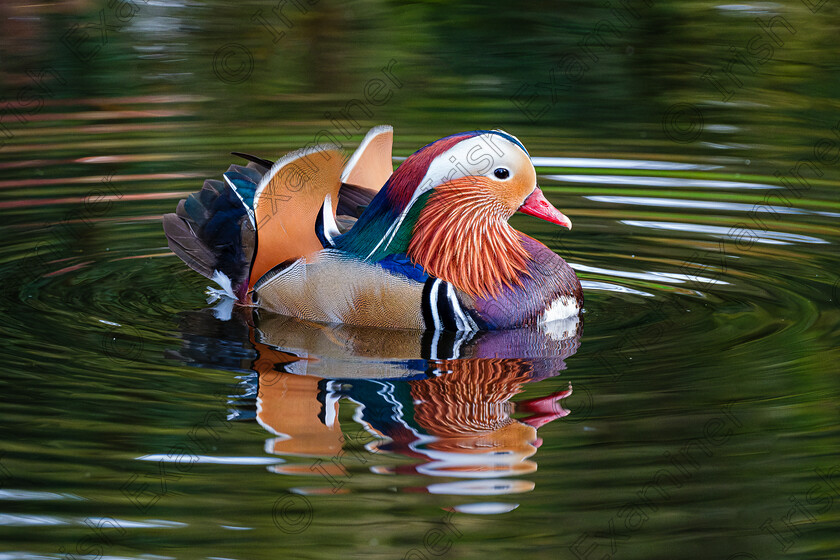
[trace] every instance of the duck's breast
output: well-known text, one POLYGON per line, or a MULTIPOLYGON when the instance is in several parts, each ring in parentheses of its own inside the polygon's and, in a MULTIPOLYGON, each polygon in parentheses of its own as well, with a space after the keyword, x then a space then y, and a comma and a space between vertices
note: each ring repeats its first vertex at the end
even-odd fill
POLYGON ((546 323, 570 318, 578 315, 583 305, 583 296, 580 283, 573 269, 563 259, 541 243, 521 233, 522 243, 529 255, 528 273, 520 276, 521 285, 501 288, 500 292, 491 297, 475 299, 470 306, 479 319, 485 322, 489 328, 505 328, 546 323))

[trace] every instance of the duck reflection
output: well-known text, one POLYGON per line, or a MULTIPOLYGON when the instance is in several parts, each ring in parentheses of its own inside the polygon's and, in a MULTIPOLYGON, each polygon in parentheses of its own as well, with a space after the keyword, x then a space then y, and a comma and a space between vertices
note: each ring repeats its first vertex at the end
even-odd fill
POLYGON ((513 401, 526 384, 553 377, 566 367, 565 360, 578 349, 581 327, 577 319, 545 328, 478 333, 429 333, 310 323, 261 311, 241 319, 254 350, 249 366, 255 373, 256 419, 271 435, 264 446, 267 453, 286 458, 287 462, 270 467, 275 473, 312 476, 312 485, 296 490, 307 494, 348 492, 355 472, 420 476, 423 484, 402 489, 406 491, 459 495, 486 496, 531 491, 535 485, 528 480, 506 478, 535 472, 538 464, 532 459, 542 442, 537 429, 570 413, 561 402, 573 392, 570 385, 543 397, 513 401))

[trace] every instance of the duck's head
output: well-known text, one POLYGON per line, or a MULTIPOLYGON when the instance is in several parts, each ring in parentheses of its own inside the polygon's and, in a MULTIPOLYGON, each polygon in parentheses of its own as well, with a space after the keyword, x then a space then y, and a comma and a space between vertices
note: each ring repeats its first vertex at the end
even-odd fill
POLYGON ((571 229, 571 221, 547 201, 537 184, 536 172, 526 149, 517 138, 501 130, 481 130, 452 135, 429 144, 408 157, 393 174, 344 241, 356 245, 353 250, 369 259, 378 260, 390 254, 405 253, 431 275, 451 282, 464 291, 476 296, 493 295, 502 285, 518 284, 517 278, 527 270, 528 255, 522 246, 519 233, 507 224, 509 218, 519 211, 571 229))
POLYGON ((536 172, 526 149, 517 138, 501 130, 461 132, 436 141, 422 148, 408 158, 395 172, 385 189, 393 209, 403 210, 412 208, 417 200, 427 194, 431 196, 453 190, 474 192, 475 198, 460 200, 460 206, 493 207, 500 218, 508 220, 517 210, 571 229, 571 221, 548 202, 537 184, 536 172))

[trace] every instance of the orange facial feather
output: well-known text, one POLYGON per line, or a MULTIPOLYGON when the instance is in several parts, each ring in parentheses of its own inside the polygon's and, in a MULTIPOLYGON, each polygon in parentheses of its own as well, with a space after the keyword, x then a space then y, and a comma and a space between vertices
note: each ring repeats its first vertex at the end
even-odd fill
POLYGON ((408 247, 408 256, 433 276, 450 283, 471 296, 478 297, 491 297, 496 295, 503 286, 513 287, 522 285, 521 274, 529 275, 527 268, 529 257, 519 239, 519 234, 506 222, 514 211, 492 192, 498 187, 487 177, 464 177, 438 186, 421 212, 408 247))

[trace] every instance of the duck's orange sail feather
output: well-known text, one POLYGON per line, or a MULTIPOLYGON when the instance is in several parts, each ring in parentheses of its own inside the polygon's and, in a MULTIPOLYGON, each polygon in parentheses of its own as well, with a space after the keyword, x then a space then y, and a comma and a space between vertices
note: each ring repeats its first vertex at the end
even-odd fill
POLYGON ((393 172, 392 152, 393 136, 393 129, 389 126, 381 125, 370 130, 348 163, 341 177, 342 183, 358 186, 378 192, 387 181, 393 172))
POLYGON ((254 200, 255 219, 257 232, 257 247, 250 275, 249 288, 276 265, 306 256, 322 249, 322 245, 316 234, 316 220, 325 200, 329 195, 334 219, 341 182, 341 174, 344 163, 343 153, 336 147, 328 146, 318 146, 290 153, 276 162, 258 185, 254 200))

